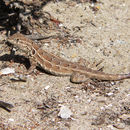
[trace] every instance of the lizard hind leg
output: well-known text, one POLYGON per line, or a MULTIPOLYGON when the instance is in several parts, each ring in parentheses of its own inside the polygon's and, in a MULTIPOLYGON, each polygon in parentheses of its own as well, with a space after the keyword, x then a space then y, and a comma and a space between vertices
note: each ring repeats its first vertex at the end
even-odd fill
POLYGON ((70 80, 72 83, 78 83, 76 84, 81 83, 88 81, 89 79, 86 75, 78 72, 75 72, 71 75, 70 80))

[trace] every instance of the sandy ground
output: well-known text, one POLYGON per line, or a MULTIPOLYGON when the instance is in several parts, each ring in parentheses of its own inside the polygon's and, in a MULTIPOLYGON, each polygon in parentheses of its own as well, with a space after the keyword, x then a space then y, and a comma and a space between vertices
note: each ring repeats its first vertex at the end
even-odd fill
MULTIPOLYGON (((113 130, 122 129, 126 130, 130 129, 130 80, 126 80, 114 82, 96 83, 96 85, 87 84, 74 84, 69 81, 69 77, 58 77, 39 72, 37 75, 27 75, 27 82, 10 82, 10 75, 1 76, 0 83, 0 100, 13 104, 15 108, 12 108, 10 113, 1 108, 0 109, 0 125, 1 129, 34 129, 39 130, 43 129, 50 130, 57 130, 55 129, 64 130, 113 130), (58 114, 61 106, 67 106, 71 110, 72 114, 69 119, 62 119, 58 114)), ((103 60, 101 64, 104 68, 103 71, 109 73, 117 74, 118 73, 126 73, 130 72, 130 4, 130 0, 121 0, 115 1, 111 0, 101 1, 94 6, 99 10, 94 12, 90 3, 79 3, 67 1, 65 2, 49 2, 42 10, 48 12, 57 19, 63 22, 63 26, 67 27, 72 35, 80 38, 81 42, 74 43, 70 46, 64 46, 54 42, 44 44, 42 49, 46 49, 48 52, 52 52, 69 61, 77 61, 81 58, 83 58, 91 63, 103 60)), ((5 64, 10 61, 0 61, 1 69, 5 64)), ((18 63, 13 63, 13 67, 17 69, 18 63)), ((26 71, 25 67, 21 67, 21 71, 26 71)))

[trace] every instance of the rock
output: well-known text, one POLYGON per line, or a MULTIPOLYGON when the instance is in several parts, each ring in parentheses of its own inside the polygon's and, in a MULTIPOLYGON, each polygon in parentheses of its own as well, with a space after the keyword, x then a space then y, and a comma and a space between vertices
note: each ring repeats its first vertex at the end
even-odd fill
POLYGON ((59 117, 66 119, 70 118, 70 117, 72 114, 71 110, 66 106, 61 106, 60 111, 58 114, 59 117))
POLYGON ((15 73, 15 69, 14 68, 10 68, 8 67, 6 68, 5 68, 1 70, 0 71, 0 75, 5 75, 13 73, 15 73))

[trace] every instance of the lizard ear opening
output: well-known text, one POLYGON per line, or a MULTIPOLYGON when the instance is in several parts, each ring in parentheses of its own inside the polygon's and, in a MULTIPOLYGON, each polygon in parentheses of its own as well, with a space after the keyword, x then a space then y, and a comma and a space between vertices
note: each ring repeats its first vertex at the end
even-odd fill
POLYGON ((34 49, 31 51, 32 56, 33 55, 37 54, 36 53, 34 49))

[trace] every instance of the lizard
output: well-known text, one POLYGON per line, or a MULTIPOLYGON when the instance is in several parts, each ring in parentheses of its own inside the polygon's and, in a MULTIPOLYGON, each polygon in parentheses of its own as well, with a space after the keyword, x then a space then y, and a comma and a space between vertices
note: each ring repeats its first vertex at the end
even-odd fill
POLYGON ((30 58, 37 63, 47 72, 48 72, 53 75, 58 76, 70 76, 70 81, 73 83, 81 83, 85 82, 89 79, 96 79, 102 81, 115 81, 119 80, 128 79, 130 78, 130 73, 126 74, 110 74, 98 71, 99 70, 94 70, 83 65, 65 60, 64 59, 46 51, 40 48, 35 42, 28 38, 24 35, 20 33, 15 33, 7 39, 8 41, 9 42, 13 44, 14 46, 19 48, 27 54, 29 58, 30 58))

